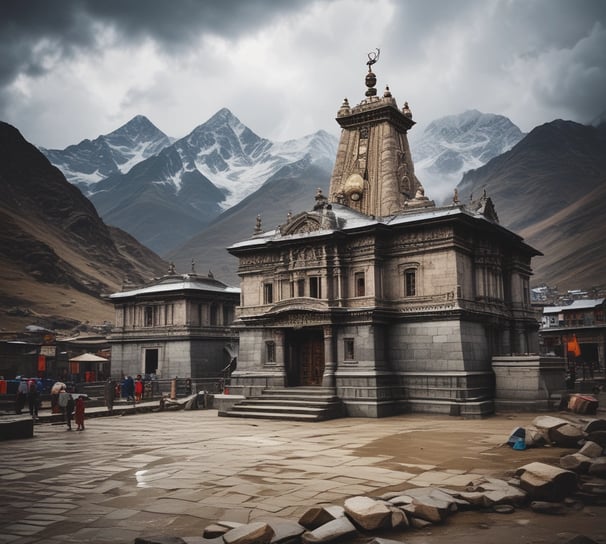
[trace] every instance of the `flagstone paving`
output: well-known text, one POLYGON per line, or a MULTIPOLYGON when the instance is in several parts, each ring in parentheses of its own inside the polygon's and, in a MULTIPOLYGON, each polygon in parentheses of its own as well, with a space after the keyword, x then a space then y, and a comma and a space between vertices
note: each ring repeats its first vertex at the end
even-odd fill
POLYGON ((176 411, 88 419, 85 432, 67 432, 62 425, 48 423, 35 425, 35 438, 0 442, 0 543, 132 543, 137 536, 160 534, 182 536, 200 536, 204 527, 218 519, 246 522, 269 516, 296 519, 311 506, 328 503, 340 504, 350 496, 409 487, 447 484, 460 485, 481 475, 499 476, 533 460, 557 459, 561 453, 555 448, 515 451, 502 446, 514 427, 528 425, 535 415, 523 413, 480 420, 466 420, 445 416, 408 415, 382 419, 344 419, 315 423, 302 423, 217 417, 216 410, 176 411))

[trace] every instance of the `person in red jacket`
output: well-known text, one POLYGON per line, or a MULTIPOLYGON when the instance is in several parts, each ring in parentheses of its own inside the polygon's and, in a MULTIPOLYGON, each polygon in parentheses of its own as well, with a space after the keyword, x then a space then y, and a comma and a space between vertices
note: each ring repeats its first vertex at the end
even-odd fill
POLYGON ((140 402, 142 398, 144 387, 144 386, 141 375, 137 375, 137 377, 134 385, 135 389, 135 400, 136 402, 140 402))

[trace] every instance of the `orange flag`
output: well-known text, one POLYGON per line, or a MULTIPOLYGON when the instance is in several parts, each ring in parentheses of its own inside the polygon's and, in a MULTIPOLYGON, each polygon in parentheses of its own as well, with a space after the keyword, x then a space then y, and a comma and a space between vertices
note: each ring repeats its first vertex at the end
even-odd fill
POLYGON ((572 340, 567 341, 567 349, 568 353, 572 353, 575 357, 579 357, 581 355, 581 351, 580 346, 577 340, 576 335, 573 335, 572 340))

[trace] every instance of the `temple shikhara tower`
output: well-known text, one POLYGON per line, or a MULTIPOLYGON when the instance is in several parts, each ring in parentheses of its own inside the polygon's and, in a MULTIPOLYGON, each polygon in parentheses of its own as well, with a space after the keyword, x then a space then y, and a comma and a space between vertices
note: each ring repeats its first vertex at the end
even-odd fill
POLYGON ((341 405, 341 415, 377 417, 410 411, 442 413, 479 418, 495 410, 495 363, 514 354, 538 353, 538 323, 530 306, 529 285, 532 257, 541 254, 499 223, 493 202, 485 193, 478 200, 460 203, 455 191, 451 204, 439 207, 428 197, 416 175, 406 133, 415 125, 407 102, 400 107, 388 88, 378 97, 373 67, 379 53, 369 55, 363 99, 352 107, 346 98, 336 113, 342 132, 328 194, 318 190, 312 210, 285 216, 284 224, 265 232, 259 217, 252 237, 228 248, 239 260, 241 299, 236 318, 240 341, 237 369, 232 375, 230 391, 254 398, 279 390, 296 390, 308 395, 321 393, 341 405))

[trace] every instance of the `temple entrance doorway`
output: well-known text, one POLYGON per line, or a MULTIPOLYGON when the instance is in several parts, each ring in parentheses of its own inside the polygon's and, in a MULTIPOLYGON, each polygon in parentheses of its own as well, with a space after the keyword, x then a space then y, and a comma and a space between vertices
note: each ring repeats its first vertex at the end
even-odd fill
POLYGON ((306 386, 318 386, 322 385, 322 381, 325 363, 324 358, 324 341, 322 329, 306 328, 295 330, 288 330, 286 333, 286 363, 287 387, 306 386))
POLYGON ((145 374, 153 374, 157 373, 158 367, 158 359, 159 361, 158 353, 159 349, 145 349, 145 374))

